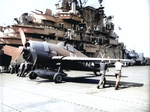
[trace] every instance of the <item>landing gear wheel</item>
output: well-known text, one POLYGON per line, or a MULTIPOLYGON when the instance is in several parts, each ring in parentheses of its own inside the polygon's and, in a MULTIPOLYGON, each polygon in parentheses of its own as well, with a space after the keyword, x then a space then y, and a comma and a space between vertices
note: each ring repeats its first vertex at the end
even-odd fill
POLYGON ((100 76, 100 74, 98 72, 94 71, 94 73, 96 76, 100 76))
POLYGON ((29 78, 32 79, 36 79, 37 78, 37 74, 33 72, 29 74, 29 78))
POLYGON ((57 83, 61 83, 63 78, 61 74, 57 73, 53 76, 53 79, 56 84, 57 83))

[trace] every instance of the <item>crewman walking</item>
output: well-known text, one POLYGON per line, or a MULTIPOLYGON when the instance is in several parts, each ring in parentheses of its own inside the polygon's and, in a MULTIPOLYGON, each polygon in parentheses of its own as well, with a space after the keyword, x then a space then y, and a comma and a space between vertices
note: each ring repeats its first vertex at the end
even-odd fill
POLYGON ((99 89, 101 85, 102 83, 103 85, 103 89, 105 86, 106 80, 105 75, 107 68, 107 62, 106 64, 104 60, 103 59, 100 63, 100 76, 101 74, 100 80, 97 87, 99 89))
POLYGON ((115 75, 117 79, 116 81, 115 90, 119 89, 118 88, 118 85, 120 81, 121 76, 121 72, 123 64, 121 63, 119 58, 118 58, 116 63, 114 64, 115 66, 115 75))

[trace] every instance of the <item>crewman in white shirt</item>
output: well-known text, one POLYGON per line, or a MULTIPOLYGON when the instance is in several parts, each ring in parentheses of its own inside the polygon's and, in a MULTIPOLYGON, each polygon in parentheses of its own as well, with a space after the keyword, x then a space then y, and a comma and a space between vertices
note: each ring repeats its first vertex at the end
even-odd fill
POLYGON ((117 79, 116 81, 115 90, 119 89, 118 88, 118 83, 120 82, 121 74, 122 65, 123 65, 120 61, 120 59, 118 58, 116 63, 114 64, 115 66, 115 75, 117 79))

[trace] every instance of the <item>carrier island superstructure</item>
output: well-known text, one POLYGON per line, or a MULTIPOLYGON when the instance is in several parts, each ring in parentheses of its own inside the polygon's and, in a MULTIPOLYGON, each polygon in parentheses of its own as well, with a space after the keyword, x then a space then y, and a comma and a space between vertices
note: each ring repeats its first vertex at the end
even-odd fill
POLYGON ((64 1, 60 1, 56 4, 57 12, 56 14, 52 14, 52 10, 48 9, 46 9, 45 13, 39 10, 31 11, 31 14, 27 13, 23 13, 19 18, 14 18, 16 24, 11 25, 3 27, 2 25, 0 28, 1 33, 0 40, 0 48, 2 49, 3 46, 7 44, 15 46, 19 46, 22 44, 20 38, 20 36, 18 30, 20 28, 22 28, 28 40, 30 40, 45 41, 49 43, 53 43, 57 44, 61 41, 63 41, 73 46, 77 49, 85 54, 90 57, 100 57, 121 58, 126 58, 125 52, 124 45, 123 43, 119 43, 118 40, 119 36, 114 32, 114 23, 112 22, 114 17, 112 16, 106 16, 104 12, 104 8, 101 4, 99 8, 96 8, 89 6, 84 7, 75 0, 62 0, 64 1))

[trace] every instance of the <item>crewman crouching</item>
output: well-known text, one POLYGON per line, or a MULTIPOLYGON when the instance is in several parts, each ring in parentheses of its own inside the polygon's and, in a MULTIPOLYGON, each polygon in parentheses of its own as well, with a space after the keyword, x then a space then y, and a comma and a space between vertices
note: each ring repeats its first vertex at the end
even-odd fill
POLYGON ((25 67, 25 61, 23 61, 20 65, 17 76, 21 77, 25 67))

